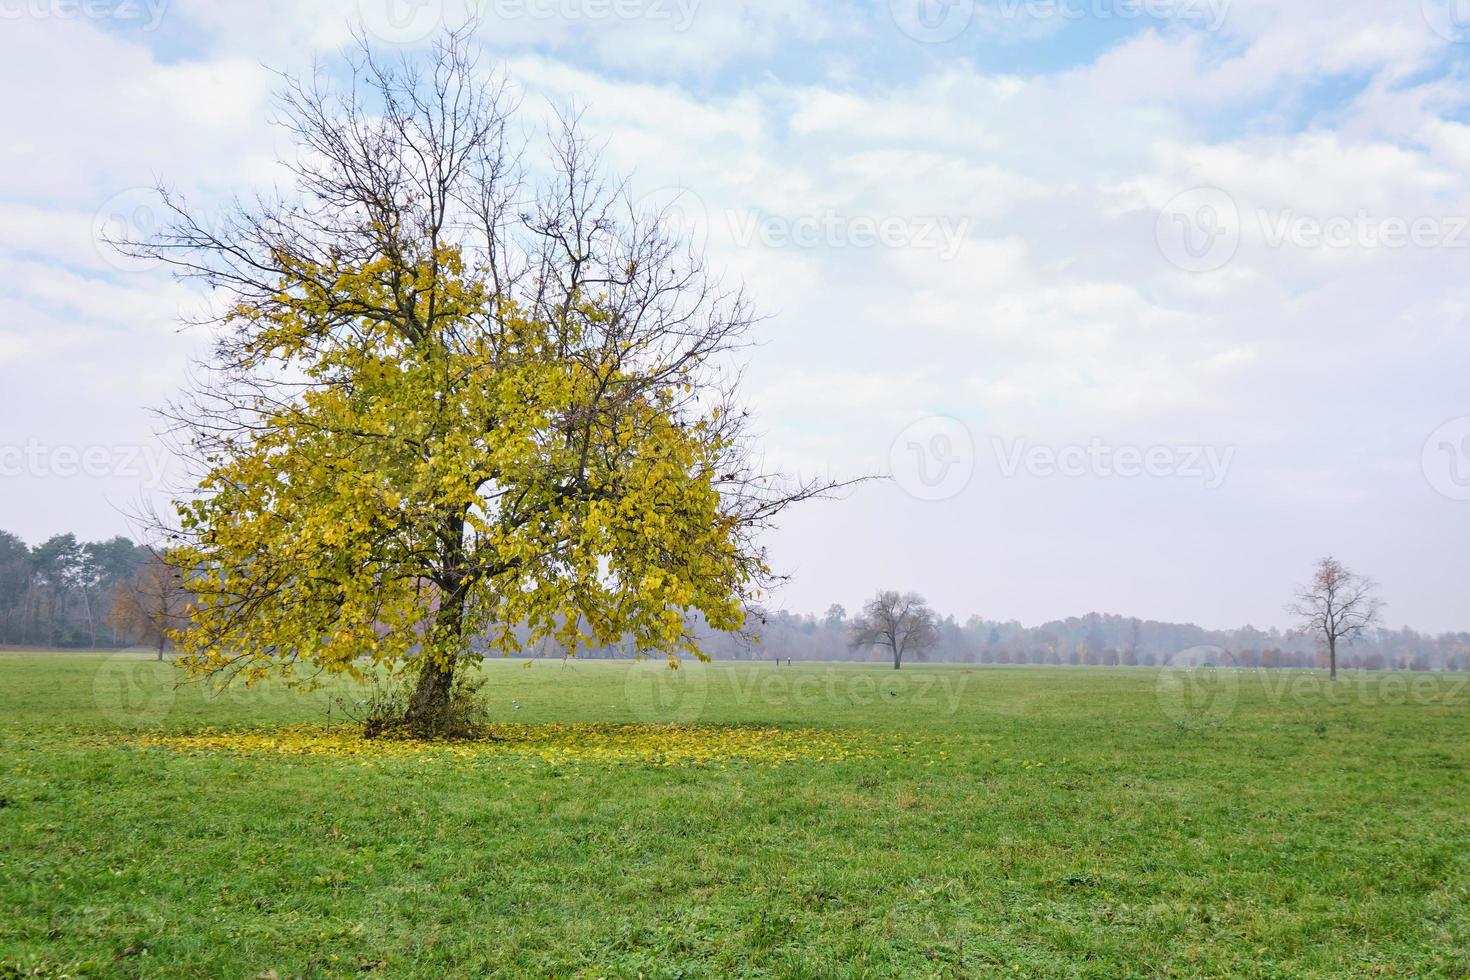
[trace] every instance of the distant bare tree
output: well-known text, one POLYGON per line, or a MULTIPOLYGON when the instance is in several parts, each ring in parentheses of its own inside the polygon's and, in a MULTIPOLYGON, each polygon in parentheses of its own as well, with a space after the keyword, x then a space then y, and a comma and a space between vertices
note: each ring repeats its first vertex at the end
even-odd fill
POLYGON ((1356 574, 1330 556, 1319 561, 1311 584, 1303 588, 1287 610, 1299 620, 1298 630, 1306 634, 1316 634, 1324 640, 1328 650, 1331 680, 1337 681, 1337 650, 1340 643, 1351 643, 1369 628, 1377 624, 1384 604, 1376 595, 1377 585, 1373 580, 1356 574))
POLYGON ((849 645, 855 649, 878 647, 887 649, 892 653, 895 670, 900 670, 904 656, 908 654, 919 656, 936 644, 939 638, 936 616, 921 596, 913 593, 901 594, 895 591, 884 591, 867 603, 854 622, 849 645))

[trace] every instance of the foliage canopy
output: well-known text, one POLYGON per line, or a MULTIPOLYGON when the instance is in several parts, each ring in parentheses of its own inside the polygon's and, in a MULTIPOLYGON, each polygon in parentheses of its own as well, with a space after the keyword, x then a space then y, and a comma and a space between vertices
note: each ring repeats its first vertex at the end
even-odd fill
POLYGON ((457 664, 472 656, 469 639, 484 634, 504 653, 550 637, 569 647, 629 638, 643 650, 698 654, 685 615, 695 610, 717 629, 736 630, 771 574, 755 536, 780 510, 831 485, 788 482, 756 468, 732 362, 754 318, 742 292, 723 288, 658 213, 641 211, 606 177, 573 120, 564 118, 533 183, 507 126, 515 111, 505 84, 480 70, 465 35, 450 34, 425 62, 383 63, 365 45, 348 66, 350 83, 286 80, 279 113, 298 144, 294 197, 240 206, 222 221, 205 222, 175 195, 162 191, 175 220, 157 238, 120 247, 161 260, 228 297, 211 320, 219 339, 201 384, 170 411, 199 467, 197 490, 181 503, 173 555, 199 598, 179 644, 191 669, 310 680, 325 672, 360 673, 370 661, 419 676, 412 715, 446 702, 457 664))

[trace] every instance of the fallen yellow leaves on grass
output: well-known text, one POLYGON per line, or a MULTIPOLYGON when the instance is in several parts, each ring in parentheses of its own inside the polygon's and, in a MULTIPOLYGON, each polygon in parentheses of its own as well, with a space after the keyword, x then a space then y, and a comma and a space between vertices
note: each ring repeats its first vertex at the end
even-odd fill
POLYGON ((857 736, 813 729, 679 725, 553 724, 541 725, 495 725, 491 739, 447 742, 392 738, 366 739, 355 726, 307 726, 267 730, 143 736, 134 742, 145 747, 161 747, 192 754, 220 752, 248 755, 374 759, 413 758, 444 761, 501 757, 533 758, 552 764, 567 762, 638 763, 673 766, 750 762, 772 764, 799 761, 832 762, 871 756, 872 752, 857 741, 857 736))

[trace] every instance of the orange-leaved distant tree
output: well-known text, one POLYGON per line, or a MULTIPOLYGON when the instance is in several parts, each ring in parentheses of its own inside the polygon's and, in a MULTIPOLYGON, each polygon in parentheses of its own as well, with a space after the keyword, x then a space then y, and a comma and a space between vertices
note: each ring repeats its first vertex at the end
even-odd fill
POLYGON ((174 634, 186 626, 189 618, 190 595, 182 572, 168 561, 165 553, 149 548, 149 554, 135 573, 117 588, 109 615, 110 624, 120 633, 138 637, 141 641, 155 646, 158 660, 162 660, 174 634))

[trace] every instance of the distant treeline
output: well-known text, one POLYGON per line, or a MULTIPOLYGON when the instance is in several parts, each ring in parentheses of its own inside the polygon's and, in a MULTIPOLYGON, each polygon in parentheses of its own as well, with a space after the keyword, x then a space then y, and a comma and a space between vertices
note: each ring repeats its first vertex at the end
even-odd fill
MULTIPOLYGON (((1251 668, 1313 668, 1325 666, 1325 657, 1316 638, 1248 627, 1231 631, 1212 631, 1190 624, 1165 623, 1097 613, 1031 627, 972 616, 962 623, 951 616, 940 619, 938 644, 922 660, 933 663, 1162 667, 1178 663, 1194 664, 1202 660, 1251 668)), ((818 661, 884 660, 887 654, 852 650, 849 644, 851 619, 844 607, 833 605, 822 617, 782 612, 753 614, 748 625, 749 639, 694 628, 704 650, 717 659, 754 659, 818 661)), ((1430 636, 1407 629, 1374 631, 1365 640, 1338 653, 1340 668, 1373 670, 1470 670, 1470 632, 1430 636)), ((630 657, 635 652, 621 645, 580 654, 585 657, 630 657)))
POLYGON ((140 640, 137 629, 123 625, 112 614, 120 592, 131 588, 137 574, 148 563, 150 552, 123 536, 104 541, 82 542, 73 534, 58 535, 32 547, 12 533, 0 531, 0 644, 66 648, 94 648, 127 646, 140 640))
MULTIPOLYGON (((1210 631, 1194 625, 1147 621, 1116 615, 1095 613, 1031 627, 972 616, 961 624, 952 616, 941 619, 939 644, 924 658, 929 662, 1036 665, 1161 666, 1198 659, 1199 648, 1215 648, 1212 662, 1255 668, 1312 668, 1326 665, 1318 638, 1247 627, 1230 631, 1210 631)), ((717 639, 718 656, 806 660, 852 660, 855 654, 848 648, 849 616, 841 606, 833 606, 821 617, 780 612, 767 614, 753 626, 760 644, 739 644, 717 639)), ((1470 632, 1430 636, 1405 628, 1376 630, 1359 643, 1339 652, 1339 665, 1349 669, 1384 670, 1470 670, 1470 632)))
MULTIPOLYGON (((161 590, 150 573, 150 550, 122 537, 96 542, 81 542, 72 534, 58 535, 31 548, 15 535, 0 530, 0 644, 82 648, 124 646, 157 638, 146 622, 161 590), (144 610, 131 616, 118 614, 129 607, 144 610)), ((1173 624, 1095 613, 1031 627, 973 616, 961 623, 951 615, 940 620, 938 645, 923 658, 929 662, 981 664, 1128 666, 1166 666, 1203 648, 1213 648, 1241 667, 1310 668, 1324 665, 1317 638, 1249 627, 1230 631, 1212 631, 1190 624, 1173 624)), ((691 626, 703 649, 717 659, 790 659, 804 661, 844 661, 879 657, 849 647, 850 616, 843 606, 833 605, 821 616, 756 611, 750 617, 747 636, 714 633, 697 621, 691 626)), ((1351 670, 1470 670, 1470 633, 1424 634, 1405 628, 1397 630, 1378 629, 1340 655, 1340 665, 1351 670)), ((596 658, 631 658, 639 653, 622 643, 578 655, 596 658)), ((532 654, 559 655, 560 651, 543 646, 532 654)))

